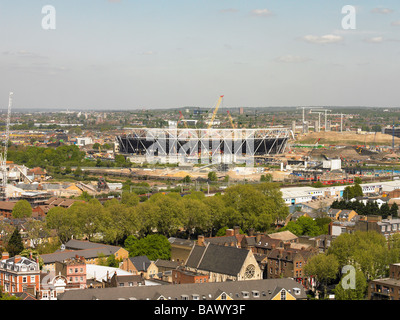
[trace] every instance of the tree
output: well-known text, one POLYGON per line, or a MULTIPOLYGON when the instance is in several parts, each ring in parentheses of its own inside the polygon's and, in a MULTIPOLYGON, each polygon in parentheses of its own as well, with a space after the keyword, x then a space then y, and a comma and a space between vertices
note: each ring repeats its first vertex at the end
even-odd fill
POLYGON ((398 212, 399 208, 397 204, 397 203, 394 202, 391 207, 390 210, 390 216, 391 214, 393 218, 398 217, 398 212))
POLYGON ((379 211, 381 216, 382 216, 383 219, 385 219, 389 216, 391 211, 389 206, 387 202, 386 202, 382 204, 379 211))
POLYGON ((309 277, 315 277, 316 281, 323 286, 324 290, 324 296, 326 295, 326 291, 327 287, 329 281, 335 279, 339 270, 339 263, 334 255, 323 254, 319 254, 310 258, 304 268, 305 275, 309 277))
POLYGON ((14 206, 12 213, 13 218, 24 218, 31 217, 32 215, 32 208, 28 201, 26 200, 19 200, 14 206))
POLYGON ((75 170, 74 172, 74 176, 77 178, 81 177, 83 175, 83 171, 79 165, 75 170))
POLYGON ((7 252, 11 255, 9 256, 12 257, 21 253, 24 249, 24 247, 21 235, 20 234, 18 227, 16 227, 13 232, 6 246, 6 248, 7 252))
POLYGON ((362 300, 364 299, 366 294, 367 284, 364 274, 360 271, 356 269, 355 280, 355 288, 351 288, 343 287, 343 283, 346 279, 345 280, 346 275, 344 275, 339 283, 335 287, 334 292, 335 296, 335 300, 362 300))
POLYGON ((178 193, 176 198, 173 194, 164 195, 159 193, 150 197, 149 201, 153 204, 154 211, 152 212, 155 224, 156 231, 163 235, 168 236, 174 235, 178 230, 186 224, 186 218, 183 201, 178 193))
POLYGON ((136 193, 124 192, 123 191, 121 198, 121 202, 122 204, 126 204, 128 206, 136 206, 140 201, 139 197, 136 193))
POLYGON ((52 207, 48 212, 46 216, 46 223, 47 227, 51 229, 55 229, 61 243, 65 243, 69 241, 72 237, 78 233, 78 228, 76 212, 62 207, 52 207))
POLYGON ((342 234, 334 240, 328 250, 328 254, 331 254, 335 256, 339 263, 339 267, 341 268, 346 265, 353 265, 365 275, 369 281, 369 279, 374 279, 378 277, 384 277, 388 275, 388 267, 390 263, 398 262, 399 250, 392 250, 388 245, 385 237, 379 233, 374 231, 365 232, 357 231, 352 234, 342 234))
POLYGON ((212 171, 208 173, 208 180, 212 182, 219 180, 218 179, 216 173, 217 172, 212 171))
POLYGON ((188 175, 184 177, 182 181, 184 183, 191 183, 192 181, 190 175, 188 175))
POLYGON ((212 226, 212 220, 209 212, 207 207, 201 200, 189 197, 185 197, 181 200, 183 201, 185 213, 184 214, 186 218, 185 221, 185 225, 189 238, 196 230, 198 234, 199 233, 203 233, 209 231, 212 226))
POLYGON ((261 175, 260 180, 260 182, 271 182, 273 181, 273 177, 272 174, 264 174, 266 175, 261 175))
POLYGON ((302 216, 297 219, 297 221, 291 221, 284 227, 279 230, 283 231, 288 230, 298 236, 305 235, 312 236, 316 236, 320 235, 322 230, 320 229, 315 220, 309 217, 302 216))
POLYGON ((139 239, 131 235, 125 241, 124 246, 128 251, 130 257, 141 256, 143 255, 148 257, 148 259, 154 261, 158 259, 170 260, 171 256, 171 244, 165 236, 157 234, 152 234, 154 235, 149 235, 143 238, 139 239))

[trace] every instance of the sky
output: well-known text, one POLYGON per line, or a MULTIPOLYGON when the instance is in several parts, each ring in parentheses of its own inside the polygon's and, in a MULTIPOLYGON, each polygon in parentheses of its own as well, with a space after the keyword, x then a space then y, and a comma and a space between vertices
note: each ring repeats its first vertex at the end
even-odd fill
POLYGON ((398 85, 400 70, 400 2, 396 0, 328 0, 322 1, 308 0, 87 0, 0 0, 0 110, 8 106, 8 92, 14 92, 13 107, 80 110, 106 109, 111 110, 127 110, 192 106, 210 108, 215 105, 220 95, 224 95, 223 105, 228 107, 347 106, 400 107, 400 92, 398 85), (352 16, 341 8, 351 5, 355 10, 352 16), (42 8, 51 5, 54 11, 47 11, 42 8), (344 28, 352 22, 351 29, 344 28))

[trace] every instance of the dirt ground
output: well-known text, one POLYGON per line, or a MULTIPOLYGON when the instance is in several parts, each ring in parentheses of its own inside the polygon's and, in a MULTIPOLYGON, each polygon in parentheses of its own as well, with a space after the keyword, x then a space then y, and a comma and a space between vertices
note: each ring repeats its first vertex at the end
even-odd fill
MULTIPOLYGON (((294 143, 305 143, 303 144, 316 143, 320 138, 319 144, 347 145, 381 145, 392 146, 392 136, 387 134, 378 133, 366 134, 358 134, 354 132, 335 132, 311 132, 307 134, 303 134, 299 135, 294 143)), ((395 137, 394 141, 397 146, 400 142, 400 138, 395 137)))

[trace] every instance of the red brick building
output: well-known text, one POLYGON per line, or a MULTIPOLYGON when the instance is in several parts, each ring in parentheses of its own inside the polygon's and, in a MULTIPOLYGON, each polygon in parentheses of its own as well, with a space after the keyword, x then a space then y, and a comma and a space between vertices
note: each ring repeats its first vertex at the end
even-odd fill
POLYGON ((9 258, 9 253, 5 252, 2 255, 2 259, 0 262, 0 284, 2 287, 3 292, 7 292, 11 294, 27 292, 35 296, 39 290, 40 278, 40 271, 38 262, 19 255, 9 258))
POLYGON ((172 271, 172 283, 174 284, 178 284, 199 283, 204 283, 209 282, 209 275, 205 274, 202 274, 194 272, 177 269, 173 270, 172 271))
POLYGON ((55 271, 56 275, 63 275, 68 281, 66 289, 76 288, 77 289, 86 289, 86 263, 85 258, 77 255, 76 256, 65 260, 63 262, 57 261, 55 263, 55 271))

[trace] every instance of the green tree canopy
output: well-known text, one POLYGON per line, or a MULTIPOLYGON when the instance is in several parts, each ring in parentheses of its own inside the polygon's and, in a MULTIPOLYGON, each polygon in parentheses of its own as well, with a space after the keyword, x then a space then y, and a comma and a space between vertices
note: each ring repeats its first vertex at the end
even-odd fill
POLYGON ((6 249, 10 256, 11 257, 18 255, 24 250, 24 247, 21 235, 18 227, 16 227, 13 232, 6 246, 6 249))
POLYGON ((141 256, 143 255, 148 257, 148 259, 154 261, 158 259, 170 260, 171 256, 171 244, 165 236, 157 234, 152 234, 140 239, 138 239, 132 235, 128 237, 125 241, 125 247, 128 251, 130 257, 141 256))
POLYGON ((12 214, 13 218, 24 218, 31 217, 32 215, 32 208, 28 201, 26 200, 19 200, 15 205, 12 211, 12 214))

